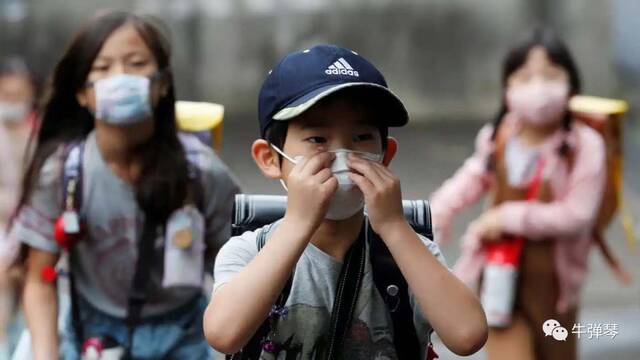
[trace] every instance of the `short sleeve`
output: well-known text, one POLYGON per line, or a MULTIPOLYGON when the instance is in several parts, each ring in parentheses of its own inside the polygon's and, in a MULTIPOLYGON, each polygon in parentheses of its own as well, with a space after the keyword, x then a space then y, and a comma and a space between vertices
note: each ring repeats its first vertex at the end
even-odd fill
POLYGON ((240 191, 238 183, 226 165, 211 151, 208 163, 204 168, 205 192, 208 195, 206 199, 205 222, 205 240, 208 247, 219 249, 231 236, 231 228, 232 214, 235 197, 240 191))
MULTIPOLYGON (((414 316, 414 325, 421 345, 421 349, 425 349, 428 344, 432 330, 431 326, 426 319, 415 297, 411 291, 409 291, 410 301, 414 316)), ((429 251, 431 252, 442 265, 448 268, 446 260, 439 247, 436 243, 421 235, 419 235, 420 238, 429 251)))
POLYGON ((247 231, 240 236, 233 237, 221 248, 215 261, 214 272, 214 292, 222 285, 227 283, 256 257, 258 250, 256 242, 256 232, 247 231))
POLYGON ((60 250, 54 238, 54 225, 55 221, 61 213, 62 190, 61 186, 62 162, 62 151, 60 150, 51 155, 44 163, 39 173, 37 180, 29 198, 19 211, 8 236, 13 240, 21 242, 33 248, 57 254, 60 250))

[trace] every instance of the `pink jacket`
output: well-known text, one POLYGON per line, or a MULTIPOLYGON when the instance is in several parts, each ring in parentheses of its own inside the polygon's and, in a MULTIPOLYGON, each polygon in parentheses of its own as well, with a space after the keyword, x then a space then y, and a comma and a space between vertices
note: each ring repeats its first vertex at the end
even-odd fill
MULTIPOLYGON (((545 161, 544 177, 551 185, 555 200, 551 203, 512 201, 501 204, 498 209, 505 232, 516 235, 521 235, 533 241, 551 238, 557 242, 554 248, 554 264, 560 288, 560 294, 556 307, 558 312, 564 312, 577 304, 581 287, 585 277, 592 240, 591 232, 600 204, 605 182, 605 145, 600 135, 586 125, 574 121, 571 131, 567 134, 560 130, 541 145, 541 153, 545 161), (574 167, 570 170, 567 161, 558 154, 557 150, 565 136, 568 144, 574 153, 574 167)), ((492 174, 486 170, 487 159, 493 148, 491 137, 493 126, 487 125, 478 133, 475 152, 454 175, 443 184, 431 197, 433 223, 445 241, 448 236, 453 217, 465 208, 479 200, 481 196, 491 188, 494 180, 492 174)), ((476 286, 485 260, 480 238, 469 228, 463 238, 461 255, 455 266, 455 271, 460 278, 472 287, 476 286)), ((520 122, 512 115, 507 115, 503 122, 506 136, 516 135, 520 122)))
POLYGON ((6 262, 11 261, 16 254, 18 249, 18 244, 9 240, 5 235, 7 223, 16 205, 20 191, 21 185, 20 183, 24 164, 23 159, 25 149, 30 131, 26 128, 15 134, 10 134, 2 124, 0 124, 0 221, 0 268, 6 262))

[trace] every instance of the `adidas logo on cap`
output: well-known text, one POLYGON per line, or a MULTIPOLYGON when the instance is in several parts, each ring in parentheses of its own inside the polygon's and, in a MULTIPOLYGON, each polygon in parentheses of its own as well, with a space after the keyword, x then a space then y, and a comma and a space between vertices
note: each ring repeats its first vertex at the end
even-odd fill
POLYGON ((359 77, 358 71, 354 70, 344 58, 340 58, 336 61, 325 70, 326 75, 345 75, 359 77))

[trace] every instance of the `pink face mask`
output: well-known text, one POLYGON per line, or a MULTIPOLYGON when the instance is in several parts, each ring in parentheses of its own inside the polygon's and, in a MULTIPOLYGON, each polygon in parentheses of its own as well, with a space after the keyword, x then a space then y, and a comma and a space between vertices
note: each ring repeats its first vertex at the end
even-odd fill
POLYGON ((506 96, 507 106, 510 111, 518 115, 523 121, 532 125, 543 126, 552 124, 559 121, 567 108, 569 89, 568 84, 561 82, 555 82, 535 81, 520 85, 509 86, 506 91, 506 96))

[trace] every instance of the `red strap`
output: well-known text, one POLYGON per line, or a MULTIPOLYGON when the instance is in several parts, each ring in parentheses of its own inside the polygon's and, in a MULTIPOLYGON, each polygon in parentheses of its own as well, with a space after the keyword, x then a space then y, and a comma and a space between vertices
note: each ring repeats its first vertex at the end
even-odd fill
POLYGON ((535 174, 528 187, 525 197, 526 200, 532 200, 536 199, 539 194, 540 189, 542 182, 544 167, 545 162, 542 157, 537 161, 535 174))
MULTIPOLYGON (((511 264, 515 266, 518 266, 523 247, 524 247, 524 237, 520 236, 516 237, 510 237, 498 242, 487 244, 486 249, 487 261, 491 263, 504 264, 511 264)), ((542 182, 544 167, 544 161, 541 157, 537 162, 534 176, 527 188, 525 199, 529 201, 535 200, 538 196, 542 182)))

